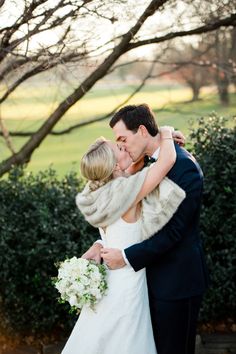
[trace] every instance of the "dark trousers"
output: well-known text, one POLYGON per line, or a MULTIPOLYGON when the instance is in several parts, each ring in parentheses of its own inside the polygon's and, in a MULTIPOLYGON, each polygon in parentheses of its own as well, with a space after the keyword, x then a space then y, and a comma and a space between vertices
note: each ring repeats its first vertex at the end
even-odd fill
POLYGON ((150 305, 154 336, 158 354, 195 354, 195 343, 197 320, 202 298, 202 296, 196 296, 190 298, 172 301, 167 301, 157 300, 153 301, 150 298, 150 305))

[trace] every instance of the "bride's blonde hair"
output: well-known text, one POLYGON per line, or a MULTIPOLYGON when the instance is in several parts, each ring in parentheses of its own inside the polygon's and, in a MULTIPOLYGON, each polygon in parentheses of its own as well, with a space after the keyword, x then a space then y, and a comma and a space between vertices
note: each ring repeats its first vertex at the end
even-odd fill
POLYGON ((107 139, 101 137, 95 141, 95 143, 90 146, 87 152, 83 155, 80 166, 82 175, 90 182, 89 186, 91 190, 95 190, 102 186, 112 179, 114 170, 117 162, 114 152, 111 147, 107 143, 107 139))

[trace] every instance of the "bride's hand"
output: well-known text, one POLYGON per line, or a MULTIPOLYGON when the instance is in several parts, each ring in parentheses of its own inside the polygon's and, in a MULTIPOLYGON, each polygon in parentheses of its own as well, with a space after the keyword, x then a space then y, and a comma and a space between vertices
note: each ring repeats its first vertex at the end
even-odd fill
POLYGON ((104 248, 101 250, 101 254, 105 264, 106 264, 108 268, 113 270, 115 269, 119 269, 125 266, 126 266, 126 264, 123 257, 122 252, 120 249, 110 248, 104 248))
POLYGON ((99 243, 94 243, 81 257, 89 260, 93 260, 99 264, 101 263, 101 249, 104 247, 99 243))
POLYGON ((159 129, 160 135, 162 139, 171 138, 172 138, 172 135, 174 131, 174 128, 170 126, 161 126, 159 129))
POLYGON ((175 142, 181 146, 183 146, 185 145, 185 141, 186 139, 182 132, 178 130, 175 131, 173 127, 169 126, 161 126, 159 130, 162 137, 164 137, 166 131, 168 135, 169 130, 170 132, 171 130, 172 136, 175 142))

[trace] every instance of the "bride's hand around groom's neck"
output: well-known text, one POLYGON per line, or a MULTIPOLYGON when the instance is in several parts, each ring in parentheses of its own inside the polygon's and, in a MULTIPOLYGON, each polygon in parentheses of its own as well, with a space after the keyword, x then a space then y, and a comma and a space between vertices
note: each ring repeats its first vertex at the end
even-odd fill
POLYGON ((167 126, 162 126, 159 128, 159 132, 161 132, 164 128, 164 131, 167 127, 168 128, 172 129, 172 136, 174 140, 177 144, 181 146, 185 146, 185 144, 186 138, 181 131, 177 130, 176 131, 173 127, 167 126))

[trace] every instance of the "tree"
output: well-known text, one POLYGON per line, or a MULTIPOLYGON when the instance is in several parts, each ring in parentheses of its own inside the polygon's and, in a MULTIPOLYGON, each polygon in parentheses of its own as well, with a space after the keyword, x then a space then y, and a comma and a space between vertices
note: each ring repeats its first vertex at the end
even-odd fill
MULTIPOLYGON (((212 6, 217 7, 220 3, 214 1, 204 9, 204 21, 199 14, 199 5, 196 12, 191 0, 181 1, 181 8, 178 1, 172 0, 130 1, 114 0, 112 8, 109 0, 56 0, 52 2, 48 0, 20 0, 16 2, 12 0, 2 0, 0 3, 1 17, 8 18, 0 30, 1 47, 0 52, 0 78, 2 82, 0 103, 5 103, 13 91, 30 78, 53 69, 64 63, 93 63, 85 76, 60 103, 56 109, 47 117, 41 127, 31 135, 24 145, 16 152, 11 147, 11 156, 0 163, 0 176, 9 171, 13 165, 20 165, 29 162, 34 151, 44 140, 67 111, 77 102, 101 79, 108 74, 112 68, 125 53, 140 47, 169 41, 179 37, 196 35, 217 30, 218 28, 236 25, 236 14, 227 8, 218 16, 212 20, 212 6), (171 11, 177 15, 170 22, 168 27, 164 26, 159 28, 158 18, 166 22, 166 17, 171 11), (56 39, 48 41, 50 33, 56 39)), ((4 126, 4 136, 9 143, 8 129, 4 126)))
MULTIPOLYGON (((229 94, 228 90, 230 84, 235 82, 236 64, 236 51, 235 42, 236 38, 235 29, 235 25, 223 30, 220 28, 214 32, 208 33, 205 37, 208 43, 211 43, 211 49, 208 53, 208 66, 214 69, 213 71, 215 84, 216 83, 221 104, 225 105, 229 105, 229 94)), ((203 4, 198 3, 199 7, 201 4, 201 10, 198 14, 201 16, 202 20, 206 20, 209 15, 205 6, 214 7, 214 11, 210 14, 212 22, 217 18, 228 12, 233 12, 235 11, 233 2, 229 2, 215 1, 214 4, 209 0, 208 0, 203 4)))
POLYGON ((172 48, 169 54, 168 62, 174 64, 177 69, 171 76, 175 78, 180 82, 184 82, 191 89, 192 93, 192 101, 195 101, 199 99, 200 91, 203 86, 209 85, 212 81, 212 75, 209 70, 209 65, 205 66, 204 62, 210 49, 208 45, 202 40, 194 45, 187 43, 182 43, 181 49, 176 48, 172 48))
POLYGON ((218 30, 215 35, 215 55, 217 62, 217 69, 215 75, 215 79, 218 89, 219 96, 220 100, 223 105, 229 105, 229 87, 230 83, 235 83, 235 76, 236 76, 234 67, 236 59, 236 47, 235 43, 236 39, 236 28, 234 28, 230 31, 225 31, 225 32, 218 30))

